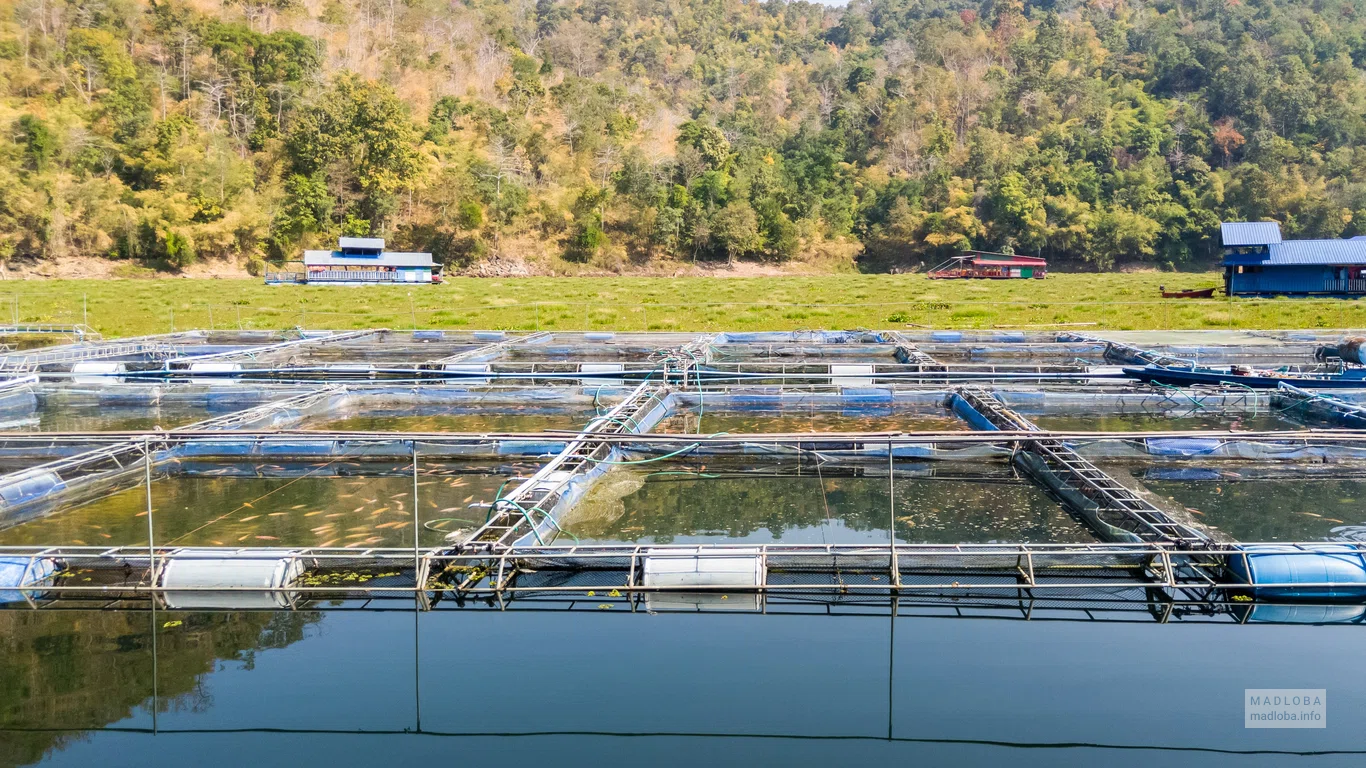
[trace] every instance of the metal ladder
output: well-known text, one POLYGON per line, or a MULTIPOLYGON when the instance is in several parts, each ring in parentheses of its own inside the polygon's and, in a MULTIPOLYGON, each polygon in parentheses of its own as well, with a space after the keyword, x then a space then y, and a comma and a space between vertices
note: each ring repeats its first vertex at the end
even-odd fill
MULTIPOLYGON (((1194 529, 1173 520, 1152 504, 1108 475, 1061 441, 1047 438, 1020 440, 1017 447, 1039 458, 1061 481, 1062 487, 1074 490, 1097 505, 1098 515, 1108 524, 1131 533, 1145 541, 1179 544, 1187 548, 1198 548, 1208 545, 1210 539, 1194 529)), ((957 394, 999 429, 1015 431, 1039 431, 1036 425, 1008 408, 991 394, 977 387, 960 387, 957 394)))
POLYGON ((648 414, 669 391, 663 384, 647 381, 638 386, 620 403, 603 416, 597 417, 554 458, 530 478, 504 497, 495 501, 489 519, 465 541, 464 549, 504 550, 528 534, 539 536, 538 530, 550 517, 550 512, 574 479, 582 476, 610 457, 613 450, 613 442, 592 439, 594 435, 616 435, 633 433, 637 430, 640 418, 648 414))
POLYGON ((946 371, 946 366, 921 350, 912 342, 900 332, 892 332, 890 335, 896 345, 895 357, 901 362, 907 365, 916 366, 917 372, 934 371, 946 371))
POLYGON ((1043 460, 1047 466, 1063 479, 1064 486, 1072 488, 1097 504, 1100 514, 1108 524, 1129 532, 1146 541, 1164 541, 1177 543, 1190 548, 1200 547, 1208 543, 1208 538, 1188 527, 1172 520, 1166 514, 1125 486, 1119 483, 1059 440, 1037 440, 1024 448, 1043 460))

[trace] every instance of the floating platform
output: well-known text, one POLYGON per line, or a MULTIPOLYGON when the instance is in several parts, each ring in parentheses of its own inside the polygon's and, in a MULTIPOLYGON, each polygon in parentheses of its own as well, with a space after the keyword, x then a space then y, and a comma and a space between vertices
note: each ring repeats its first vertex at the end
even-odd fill
POLYGON ((370 329, 356 331, 192 332, 122 340, 69 331, 70 342, 0 355, 0 535, 0 605, 23 609, 67 606, 292 609, 336 600, 414 600, 425 609, 491 600, 499 605, 605 596, 656 610, 761 610, 770 601, 953 600, 1117 599, 1233 610, 1254 606, 1366 605, 1366 524, 1341 511, 1292 524, 1280 513, 1230 526, 1211 523, 1198 493, 1234 493, 1241 483, 1331 483, 1348 500, 1366 471, 1366 379, 1349 377, 1331 396, 1284 384, 1262 391, 1225 380, 1147 381, 1126 375, 1125 364, 1169 372, 1209 365, 1314 366, 1316 349, 1335 338, 1322 332, 1186 333, 1171 336, 990 331, 822 331, 694 334, 370 329), (1268 534, 1235 540, 1225 528, 1268 534))

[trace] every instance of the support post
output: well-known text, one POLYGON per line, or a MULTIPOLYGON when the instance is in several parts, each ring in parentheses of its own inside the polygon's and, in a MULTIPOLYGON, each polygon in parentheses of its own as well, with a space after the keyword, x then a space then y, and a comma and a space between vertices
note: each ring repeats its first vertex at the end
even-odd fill
MULTIPOLYGON (((154 589, 156 585, 157 574, 154 544, 154 530, 151 473, 151 462, 150 437, 145 437, 144 442, 144 470, 146 490, 146 506, 147 526, 149 539, 148 543, 149 565, 149 587, 154 589)), ((151 597, 155 602, 155 592, 151 597)))
POLYGON ((419 536, 420 526, 418 488, 419 477, 418 466, 418 455, 417 440, 412 441, 412 460, 413 468, 412 472, 413 486, 413 519, 414 527, 413 538, 415 592, 421 592, 423 587, 418 581, 421 574, 420 561, 419 536))
POLYGON ((894 465, 893 444, 891 439, 888 439, 889 495, 889 511, 890 559, 892 584, 894 588, 900 588, 900 581, 899 566, 895 538, 895 507, 894 484, 894 465))

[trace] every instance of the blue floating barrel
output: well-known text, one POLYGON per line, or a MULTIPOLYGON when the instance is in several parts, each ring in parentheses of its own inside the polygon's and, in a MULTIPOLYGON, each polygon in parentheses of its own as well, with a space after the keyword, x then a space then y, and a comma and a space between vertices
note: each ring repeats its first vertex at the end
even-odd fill
POLYGON ((1305 604, 1259 603, 1246 608, 1245 621, 1260 623, 1305 624, 1358 624, 1366 620, 1366 605, 1344 604, 1305 604))
POLYGON ((962 333, 959 331, 934 331, 930 334, 932 342, 955 343, 962 341, 962 333))
POLYGON ((507 335, 502 331, 475 331, 472 335, 476 341, 502 341, 507 335))
POLYGON ((1026 339, 1024 333, 1020 331, 1002 331, 994 334, 993 339, 998 342, 1005 343, 1024 343, 1026 339))
POLYGON ((1366 560, 1361 551, 1349 545, 1325 544, 1304 546, 1282 545, 1241 545, 1228 558, 1228 568, 1237 579, 1251 586, 1253 594, 1258 597, 1292 600, 1301 599, 1366 599, 1366 560))
POLYGON ((412 339, 420 341, 439 341, 444 339, 444 331, 440 330, 416 330, 412 332, 412 339))

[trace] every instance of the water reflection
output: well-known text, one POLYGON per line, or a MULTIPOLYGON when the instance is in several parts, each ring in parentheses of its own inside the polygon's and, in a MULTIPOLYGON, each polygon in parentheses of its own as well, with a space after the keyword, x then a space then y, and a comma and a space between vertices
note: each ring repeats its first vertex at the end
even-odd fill
POLYGON ((842 411, 791 408, 778 410, 731 411, 702 408, 682 410, 671 414, 652 431, 672 433, 712 433, 725 432, 735 434, 776 433, 963 431, 969 429, 968 425, 945 410, 883 409, 871 408, 842 411))
POLYGON ((1277 541, 1359 540, 1366 518, 1362 511, 1362 501, 1366 499, 1366 481, 1358 479, 1332 479, 1301 477, 1276 480, 1240 480, 1232 478, 1175 481, 1150 479, 1142 481, 1150 490, 1186 507, 1199 522, 1220 530, 1237 540, 1254 542, 1277 541))
MULTIPOLYGON (((724 764, 751 757, 734 739, 767 741, 764 764, 809 764, 821 741, 839 742, 829 754, 837 765, 864 755, 872 743, 899 745, 886 756, 923 761, 945 745, 1029 746, 1029 752, 999 754, 1058 765, 1083 745, 1201 752, 1202 766, 1229 752, 1363 751, 1366 741, 1350 724, 1366 713, 1366 703, 1352 693, 1366 683, 1366 672, 1332 661, 1350 657, 1360 642, 1356 627, 1239 625, 1237 615, 1184 628, 1141 602, 1114 618, 1092 606, 981 604, 975 600, 923 604, 907 599, 893 622, 888 604, 847 606, 834 614, 633 614, 623 606, 606 610, 590 601, 571 610, 308 611, 267 613, 0 611, 0 677, 7 693, 0 711, 2 764, 234 764, 269 746, 269 763, 316 764, 318 754, 337 754, 341 765, 382 758, 386 763, 433 754, 431 743, 413 735, 447 736, 438 750, 457 750, 464 760, 484 752, 477 739, 497 733, 503 762, 536 747, 517 739, 586 739, 595 749, 572 749, 555 764, 602 764, 603 755, 652 755, 649 743, 614 744, 623 735, 707 744, 724 764), (1267 683, 1269 675, 1286 684, 1328 688, 1334 729, 1248 733, 1241 725, 1241 689, 1267 683), (1163 707, 1120 692, 1152 689, 1163 689, 1163 707), (219 754, 215 747, 232 744, 244 748, 219 754), (1254 652, 1264 663, 1243 663, 1254 652)), ((1147 753, 1148 764, 1176 759, 1147 753)))
POLYGON ((1057 431, 1126 432, 1226 430, 1237 431, 1282 431, 1303 429, 1298 423, 1270 414, 1252 414, 1232 412, 1220 412, 1202 413, 1197 412, 1181 415, 1150 413, 1104 414, 1049 414, 1029 417, 1039 428, 1057 431))
POLYGON ((1005 472, 992 474, 897 477, 893 487, 882 477, 793 468, 786 473, 736 472, 722 465, 702 466, 678 464, 662 470, 618 469, 604 476, 562 522, 563 529, 584 543, 753 543, 826 544, 887 543, 892 527, 900 543, 1052 542, 1063 543, 1093 541, 1092 535, 1040 489, 1005 472))
MULTIPOLYGON (((423 462, 415 489, 410 465, 354 467, 362 476, 308 476, 307 472, 338 469, 315 464, 300 467, 296 476, 234 476, 245 468, 239 465, 197 465, 198 474, 163 477, 152 482, 154 535, 157 543, 190 546, 304 546, 363 547, 412 546, 415 493, 421 544, 435 546, 443 541, 446 530, 482 523, 486 512, 469 505, 489 501, 511 476, 535 472, 534 466, 514 464, 490 466, 457 463, 423 462), (235 475, 213 476, 214 471, 235 475)), ((147 539, 147 490, 137 485, 74 508, 62 510, 0 531, 0 544, 146 545, 147 539)))

